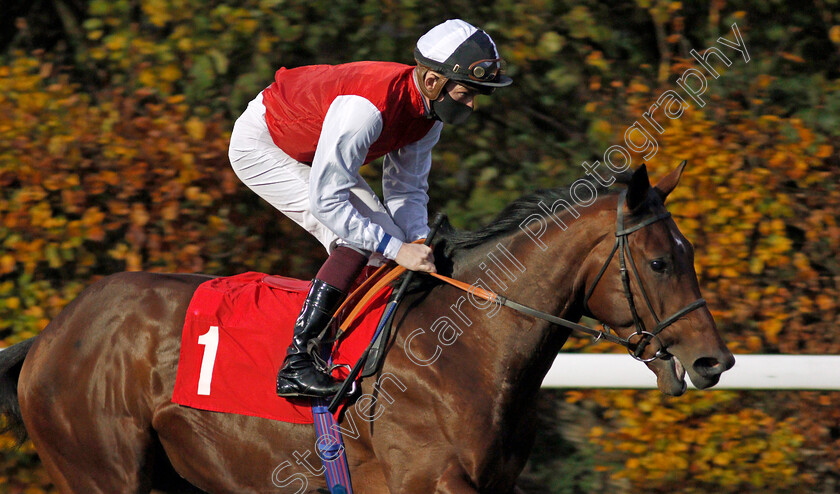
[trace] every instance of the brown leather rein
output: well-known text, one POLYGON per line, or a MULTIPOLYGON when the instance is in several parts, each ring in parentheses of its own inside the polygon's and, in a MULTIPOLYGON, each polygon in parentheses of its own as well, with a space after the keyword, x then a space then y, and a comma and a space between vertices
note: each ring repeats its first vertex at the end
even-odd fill
MULTIPOLYGON (((495 293, 437 273, 425 273, 459 289, 490 302, 499 304, 514 310, 546 321, 558 326, 591 336, 595 342, 603 340, 624 346, 635 359, 648 363, 656 359, 670 359, 671 355, 659 338, 658 334, 684 316, 693 311, 706 305, 705 299, 700 298, 682 308, 663 320, 659 319, 645 290, 629 248, 628 237, 632 233, 652 224, 670 217, 668 212, 646 218, 632 227, 625 228, 623 208, 626 200, 626 190, 619 196, 616 230, 616 241, 610 255, 606 260, 584 298, 584 307, 606 271, 614 256, 618 252, 621 277, 625 296, 630 308, 636 329, 635 333, 626 338, 613 334, 608 326, 603 324, 605 331, 594 329, 527 306, 495 293), (638 314, 630 285, 630 279, 627 268, 627 259, 648 308, 657 324, 653 330, 648 331, 638 314), (645 348, 655 339, 660 347, 652 357, 642 358, 645 348)), ((382 288, 394 280, 407 270, 403 266, 397 266, 385 273, 389 265, 383 265, 350 296, 345 304, 356 297, 356 293, 367 293, 359 301, 351 313, 345 318, 338 331, 338 338, 348 328, 367 302, 382 288)), ((336 313, 341 314, 344 304, 336 313)))

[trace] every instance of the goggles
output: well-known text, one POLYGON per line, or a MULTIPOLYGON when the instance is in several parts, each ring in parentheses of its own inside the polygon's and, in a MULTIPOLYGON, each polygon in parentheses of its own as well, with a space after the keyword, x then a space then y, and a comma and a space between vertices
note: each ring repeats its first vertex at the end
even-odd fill
MULTIPOLYGON (((502 70, 502 59, 498 58, 494 59, 486 59, 473 62, 466 71, 470 79, 479 82, 488 82, 493 81, 502 70)), ((462 74, 463 70, 457 63, 453 68, 453 72, 462 74)))

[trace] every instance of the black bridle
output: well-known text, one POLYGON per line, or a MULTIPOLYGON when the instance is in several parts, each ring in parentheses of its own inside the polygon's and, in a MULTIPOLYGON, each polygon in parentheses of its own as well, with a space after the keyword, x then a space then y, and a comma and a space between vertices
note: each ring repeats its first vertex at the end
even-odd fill
MULTIPOLYGON (((568 329, 586 334, 594 338, 595 342, 605 340, 624 346, 634 358, 643 362, 650 362, 657 359, 668 360, 672 356, 658 337, 659 333, 687 314, 706 305, 706 301, 701 297, 660 322, 648 297, 631 254, 627 238, 632 233, 671 216, 668 211, 644 219, 630 228, 624 228, 624 207, 626 200, 626 190, 621 193, 618 202, 615 244, 584 298, 583 305, 588 310, 588 300, 607 269, 616 253, 619 253, 620 272, 626 298, 628 302, 637 331, 625 339, 611 332, 609 326, 602 324, 606 331, 600 331, 524 305, 497 294, 480 290, 473 292, 472 287, 451 278, 434 273, 430 275, 468 292, 520 312, 568 329), (630 259, 630 265, 644 299, 657 324, 653 331, 647 331, 637 311, 630 286, 630 280, 626 266, 626 259, 630 259), (651 358, 643 359, 642 355, 647 346, 655 338, 660 347, 651 358)), ((370 351, 376 340, 375 338, 351 371, 340 390, 333 398, 327 409, 331 412, 335 411, 363 367, 370 351)), ((393 308, 404 293, 413 272, 409 272, 395 298, 388 306, 393 308)), ((425 243, 429 244, 444 216, 439 213, 432 226, 425 243)), ((383 320, 386 324, 390 324, 390 317, 386 316, 383 320)), ((384 324, 381 320, 377 335, 384 324)))
MULTIPOLYGON (((618 251, 619 267, 625 297, 630 308, 636 330, 634 334, 626 339, 631 355, 636 359, 647 362, 660 358, 667 359, 671 356, 667 351, 665 346, 658 337, 659 333, 687 314, 706 305, 706 301, 701 297, 662 320, 659 319, 646 292, 630 250, 628 239, 630 234, 652 224, 668 218, 672 215, 668 211, 645 218, 631 227, 624 227, 624 207, 626 200, 626 191, 622 191, 618 201, 616 228, 616 240, 612 250, 585 296, 582 304, 588 309, 588 300, 618 251), (654 330, 648 331, 638 313, 630 284, 630 278, 627 267, 628 258, 634 277, 645 302, 656 323, 654 330), (659 350, 651 357, 645 360, 641 357, 646 347, 655 338, 659 346, 659 350)), ((605 329, 609 332, 609 327, 604 325, 605 329)))
POLYGON ((672 357, 657 335, 665 329, 687 314, 707 304, 703 298, 699 298, 663 320, 659 319, 645 290, 629 248, 628 237, 632 233, 671 216, 667 211, 663 213, 645 218, 635 225, 625 228, 623 210, 626 200, 626 191, 622 191, 618 201, 615 245, 596 277, 594 282, 585 295, 583 305, 588 310, 588 301, 594 290, 606 271, 617 251, 618 252, 620 271, 625 297, 628 302, 636 329, 635 333, 626 338, 613 334, 608 326, 602 323, 606 331, 600 331, 550 314, 524 305, 497 294, 492 294, 491 297, 500 304, 519 312, 539 318, 562 327, 590 335, 597 341, 604 340, 624 346, 634 358, 643 362, 650 362, 657 359, 667 360, 672 357), (627 267, 627 258, 643 297, 657 325, 653 330, 648 331, 638 314, 630 285, 630 278, 627 267), (645 349, 654 338, 660 347, 652 357, 642 358, 645 349))

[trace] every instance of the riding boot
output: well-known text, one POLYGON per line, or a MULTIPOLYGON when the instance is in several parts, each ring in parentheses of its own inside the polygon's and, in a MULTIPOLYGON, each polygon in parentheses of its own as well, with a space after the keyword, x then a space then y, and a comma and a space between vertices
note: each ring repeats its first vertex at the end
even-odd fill
POLYGON ((345 296, 343 291, 316 278, 314 281, 295 324, 293 340, 287 351, 283 366, 278 373, 276 389, 278 396, 285 397, 297 396, 314 397, 328 397, 338 392, 342 383, 316 368, 314 359, 308 348, 311 341, 319 336, 329 323, 335 311, 339 307, 345 296))

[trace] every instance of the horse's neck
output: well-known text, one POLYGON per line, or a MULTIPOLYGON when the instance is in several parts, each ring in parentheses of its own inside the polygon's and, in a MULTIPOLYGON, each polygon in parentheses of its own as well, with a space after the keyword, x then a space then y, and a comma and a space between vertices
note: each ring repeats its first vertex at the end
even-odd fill
MULTIPOLYGON (((487 288, 512 300, 542 311, 565 318, 578 319, 580 315, 579 300, 582 287, 584 261, 604 234, 605 224, 596 220, 600 208, 594 207, 584 215, 575 219, 568 215, 562 219, 567 226, 565 231, 551 222, 542 240, 542 246, 523 231, 481 245, 457 254, 453 260, 453 277, 487 288)), ((568 332, 553 326, 542 320, 516 312, 507 307, 491 307, 484 309, 473 307, 467 312, 481 323, 471 325, 470 331, 481 332, 476 339, 464 339, 472 362, 484 362, 487 367, 504 370, 490 377, 504 389, 510 389, 512 393, 535 393, 542 379, 568 336, 568 332)))
POLYGON ((576 293, 584 279, 582 270, 585 260, 594 248, 609 232, 610 222, 599 221, 599 212, 604 209, 593 206, 590 211, 576 219, 567 214, 560 218, 566 227, 565 231, 549 221, 546 233, 536 240, 523 230, 518 230, 513 234, 488 241, 471 249, 457 253, 453 260, 453 277, 491 290, 530 307, 562 317, 575 311, 575 303, 579 301, 576 293))

